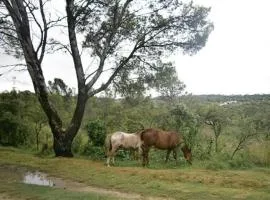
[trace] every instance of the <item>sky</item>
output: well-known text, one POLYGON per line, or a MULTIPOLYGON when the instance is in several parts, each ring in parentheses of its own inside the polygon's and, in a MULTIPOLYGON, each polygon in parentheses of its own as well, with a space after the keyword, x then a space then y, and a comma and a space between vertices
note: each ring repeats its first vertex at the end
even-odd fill
MULTIPOLYGON (((209 18, 214 24, 215 28, 210 35, 205 47, 195 55, 191 56, 176 53, 169 58, 170 61, 174 62, 178 73, 179 79, 186 84, 186 92, 194 94, 213 94, 234 95, 239 94, 243 95, 248 94, 270 94, 270 22, 269 24, 270 14, 269 10, 270 4, 270 0, 194 0, 195 4, 211 7, 211 12, 209 18)), ((62 78, 68 86, 76 88, 77 84, 75 78, 75 73, 71 58, 58 53, 46 56, 43 65, 44 74, 46 81, 56 78, 62 78)), ((0 76, 0 92, 6 90, 10 90, 14 87, 19 90, 28 90, 33 91, 33 87, 27 71, 23 72, 7 72, 7 68, 1 68, 0 73, 6 72, 5 75, 0 76)), ((11 57, 1 54, 0 57, 0 65, 14 64, 16 61, 11 57)), ((85 63, 86 66, 92 63, 85 63)))

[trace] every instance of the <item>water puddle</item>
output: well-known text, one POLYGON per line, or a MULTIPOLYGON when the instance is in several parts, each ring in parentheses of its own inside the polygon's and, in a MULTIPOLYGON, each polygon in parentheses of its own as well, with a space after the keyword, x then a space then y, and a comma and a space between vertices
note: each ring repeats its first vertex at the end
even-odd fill
POLYGON ((23 183, 27 184, 31 184, 44 186, 48 186, 53 187, 54 185, 53 181, 48 178, 46 174, 39 172, 40 171, 32 172, 29 171, 25 173, 23 179, 23 183))
MULTIPOLYGON (((49 176, 43 172, 32 170, 26 168, 9 165, 0 165, 0 180, 5 180, 9 182, 18 182, 26 184, 32 184, 57 188, 75 192, 88 192, 100 194, 117 197, 120 199, 141 200, 141 199, 154 200, 164 200, 164 198, 150 197, 144 197, 139 194, 133 193, 127 193, 108 189, 104 188, 100 188, 69 180, 65 180, 61 178, 53 177, 49 176)), ((0 200, 2 197, 0 194, 0 200)))
POLYGON ((22 167, 18 167, 10 165, 0 165, 0 178, 1 180, 5 180, 9 182, 20 182, 26 184, 31 184, 43 186, 47 186, 51 187, 55 186, 56 182, 59 183, 57 181, 53 179, 48 177, 48 175, 37 170, 30 170, 26 168, 22 167))

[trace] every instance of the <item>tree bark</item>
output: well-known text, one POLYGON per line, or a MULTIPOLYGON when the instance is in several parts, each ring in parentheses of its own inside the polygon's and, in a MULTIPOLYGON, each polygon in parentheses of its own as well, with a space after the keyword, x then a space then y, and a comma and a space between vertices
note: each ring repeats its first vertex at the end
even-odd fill
POLYGON ((57 135, 54 135, 53 147, 54 149, 55 155, 56 157, 60 156, 65 157, 73 157, 73 155, 71 149, 73 138, 69 137, 65 134, 61 134, 57 135))
MULTIPOLYGON (((53 135, 54 141, 53 145, 56 156, 60 156, 69 157, 73 156, 71 149, 71 145, 74 138, 81 124, 82 119, 87 98, 87 93, 84 86, 84 81, 82 78, 78 79, 79 85, 79 91, 76 108, 73 117, 67 130, 63 129, 62 121, 58 113, 50 101, 42 69, 41 64, 42 59, 39 59, 37 53, 34 48, 31 38, 29 21, 26 9, 24 6, 23 1, 11 1, 3 0, 4 3, 11 17, 15 27, 23 52, 28 71, 30 75, 34 88, 35 92, 42 107, 48 119, 51 130, 53 135)), ((80 71, 79 75, 84 77, 84 74, 80 71)), ((41 53, 43 54, 45 50, 45 46, 41 53)), ((45 45, 46 43, 45 39, 44 41, 45 45)))

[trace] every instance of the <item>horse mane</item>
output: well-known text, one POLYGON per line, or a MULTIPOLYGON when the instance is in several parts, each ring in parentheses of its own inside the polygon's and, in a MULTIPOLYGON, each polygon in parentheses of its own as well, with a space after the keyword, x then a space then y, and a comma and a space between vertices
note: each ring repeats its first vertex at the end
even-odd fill
POLYGON ((140 133, 140 137, 142 141, 143 140, 143 136, 145 132, 152 131, 160 131, 158 129, 150 128, 146 128, 148 129, 144 129, 138 132, 139 135, 140 133))

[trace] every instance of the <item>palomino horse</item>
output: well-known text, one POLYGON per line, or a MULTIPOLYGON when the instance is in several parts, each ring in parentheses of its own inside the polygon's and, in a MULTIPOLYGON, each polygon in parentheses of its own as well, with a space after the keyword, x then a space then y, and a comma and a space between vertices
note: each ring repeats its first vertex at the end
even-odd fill
POLYGON ((140 135, 140 133, 132 133, 116 132, 112 133, 114 134, 107 135, 105 142, 105 146, 107 158, 107 166, 110 166, 110 162, 111 160, 114 165, 114 158, 119 148, 127 149, 131 149, 138 150, 140 155, 141 151, 141 147, 142 143, 140 135))
POLYGON ((183 136, 176 132, 169 132, 156 129, 148 128, 150 129, 146 129, 141 132, 140 132, 143 143, 142 147, 143 153, 143 166, 148 165, 149 163, 149 156, 148 156, 150 148, 153 146, 159 149, 166 150, 167 150, 166 161, 167 162, 171 151, 173 151, 173 155, 175 160, 177 161, 177 150, 180 145, 181 149, 187 162, 191 164, 192 157, 191 150, 185 143, 183 137, 183 136))

